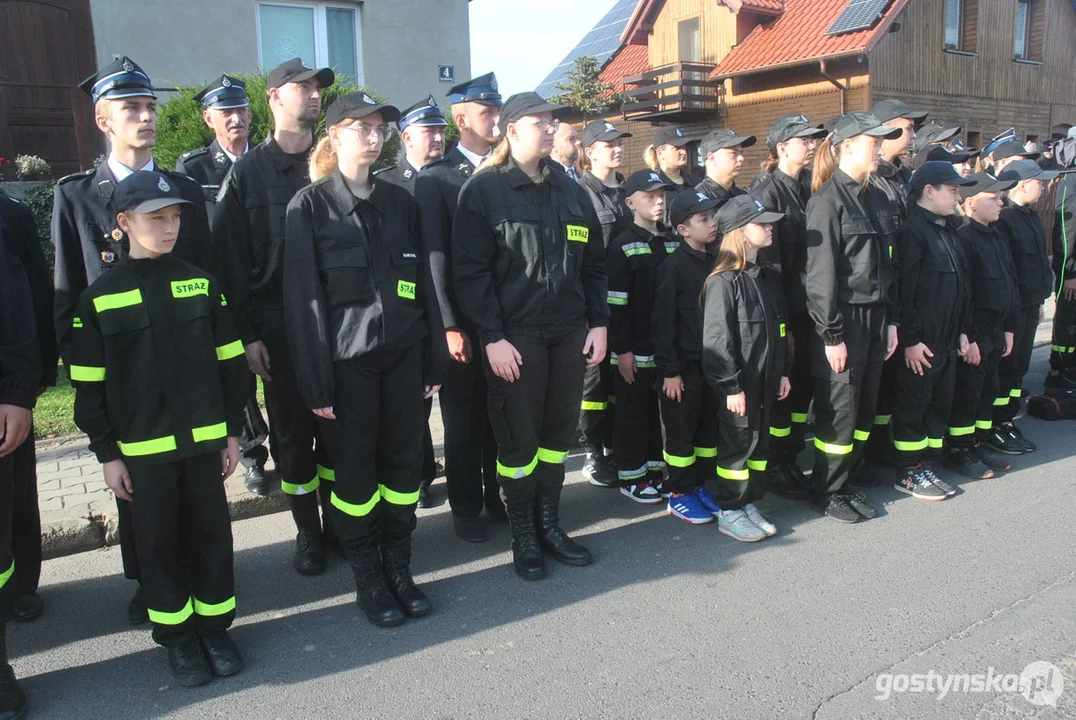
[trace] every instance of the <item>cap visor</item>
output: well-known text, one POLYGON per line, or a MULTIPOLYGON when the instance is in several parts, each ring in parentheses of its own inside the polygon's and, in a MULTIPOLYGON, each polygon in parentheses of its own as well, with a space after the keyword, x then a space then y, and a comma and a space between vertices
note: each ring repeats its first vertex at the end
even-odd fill
POLYGON ((193 202, 180 198, 169 197, 165 198, 158 198, 145 201, 133 207, 124 210, 143 214, 155 212, 168 207, 179 205, 194 205, 193 202))
POLYGON ((1056 178, 1061 174, 1055 170, 1044 170, 1039 173, 1035 178, 1043 181, 1049 181, 1056 178))
POLYGON ((863 134, 876 137, 880 137, 884 139, 894 139, 900 136, 903 132, 903 128, 898 128, 881 125, 879 126, 856 134, 863 134))
POLYGON ((597 142, 612 142, 619 139, 633 137, 632 133, 621 131, 616 131, 614 132, 607 132, 591 140, 585 147, 588 147, 597 142))
POLYGON ((951 139, 961 131, 961 127, 955 127, 953 128, 947 128, 938 133, 932 140, 933 143, 942 143, 951 139))
POLYGON ((379 104, 371 106, 365 106, 345 112, 340 120, 364 118, 375 113, 380 113, 384 122, 397 122, 402 116, 398 108, 389 104, 379 104))
POLYGON ((748 222, 759 224, 772 224, 782 219, 785 215, 785 213, 773 212, 767 211, 760 214, 748 222))
POLYGON ((326 88, 334 84, 335 80, 335 72, 330 68, 321 68, 298 74, 286 82, 303 82, 312 78, 316 78, 320 88, 326 88))
POLYGON ((638 192, 653 192, 659 190, 667 190, 665 191, 676 189, 677 186, 673 184, 661 182, 657 182, 634 188, 631 194, 638 192))
POLYGON ((824 137, 829 133, 823 128, 810 127, 793 134, 791 137, 806 138, 820 138, 824 137))
POLYGON ((663 144, 673 145, 675 147, 682 148, 686 146, 691 142, 690 138, 679 136, 675 136, 675 137, 668 139, 663 144))
POLYGON ((738 142, 736 144, 743 148, 747 148, 752 146, 757 143, 757 138, 754 136, 747 136, 743 137, 737 137, 738 142))
POLYGON ((914 111, 898 116, 900 117, 918 122, 925 120, 930 113, 922 111, 914 111))
POLYGON ((230 109, 235 109, 249 107, 249 102, 244 100, 232 100, 216 103, 212 103, 205 109, 219 109, 223 110, 230 109))

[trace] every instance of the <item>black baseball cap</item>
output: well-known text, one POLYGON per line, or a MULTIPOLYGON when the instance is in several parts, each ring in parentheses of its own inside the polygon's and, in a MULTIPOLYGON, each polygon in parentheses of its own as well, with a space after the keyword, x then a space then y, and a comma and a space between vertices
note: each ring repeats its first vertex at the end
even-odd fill
POLYGON ((1033 159, 1022 159, 1013 162, 1006 166, 1004 170, 999 174, 998 178, 1005 181, 1014 180, 1018 183, 1025 180, 1034 179, 1049 181, 1057 177, 1060 173, 1053 170, 1044 170, 1033 159))
POLYGON ((708 211, 713 211, 721 201, 712 198, 695 189, 688 189, 680 192, 675 195, 671 204, 669 212, 670 220, 674 228, 684 223, 693 215, 708 211))
POLYGON ((955 153, 940 145, 930 145, 921 149, 915 154, 912 165, 913 169, 918 169, 923 166, 926 162, 936 161, 947 162, 950 164, 961 164, 966 162, 972 157, 972 153, 962 152, 955 153))
POLYGON ((717 212, 716 218, 719 233, 724 234, 750 223, 769 224, 775 223, 784 217, 784 213, 767 211, 763 204, 749 195, 741 195, 728 200, 717 212))
POLYGON ((995 162, 1002 159, 1017 156, 1029 160, 1036 160, 1042 155, 1038 152, 1027 152, 1021 142, 1016 138, 1010 138, 1000 143, 991 151, 990 156, 995 162))
POLYGON ((379 103, 366 93, 361 91, 357 91, 340 97, 331 104, 326 112, 325 121, 326 127, 331 127, 344 120, 362 118, 379 111, 386 123, 400 120, 401 114, 398 108, 389 104, 379 103))
POLYGON ((767 147, 772 150, 776 149, 778 144, 794 138, 822 138, 828 133, 823 127, 811 125, 805 115, 799 114, 782 117, 771 126, 766 138, 767 147))
POLYGON ((524 92, 510 96, 502 106, 498 125, 502 138, 506 135, 507 126, 526 116, 530 116, 548 112, 552 114, 555 119, 571 113, 572 108, 568 106, 550 103, 534 92, 524 92))
POLYGON ((682 128, 671 126, 666 126, 659 129, 655 134, 653 144, 656 148, 667 144, 679 147, 684 147, 692 140, 685 135, 682 128))
POLYGON ((899 118, 903 118, 912 120, 916 122, 920 122, 926 119, 929 113, 914 110, 900 99, 888 99, 879 102, 873 106, 871 113, 878 118, 880 122, 885 122, 899 118))
POLYGON ((668 182, 661 177, 656 170, 644 169, 636 172, 629 176, 621 186, 626 195, 630 196, 637 192, 647 192, 661 189, 670 190, 676 187, 673 183, 668 182))
POLYGON ((303 82, 312 78, 317 80, 319 88, 327 88, 335 83, 335 72, 330 68, 313 69, 299 58, 292 58, 279 65, 268 74, 267 88, 278 88, 288 83, 297 82, 303 82))
POLYGON ((117 184, 113 196, 113 206, 117 212, 127 212, 148 213, 175 205, 194 205, 194 203, 182 197, 177 183, 154 171, 136 171, 117 184))
POLYGON ((975 182, 960 175, 954 168, 952 163, 947 161, 928 161, 915 171, 910 182, 910 189, 915 190, 930 185, 937 186, 942 185, 965 186, 969 185, 975 182))
POLYGON ((967 179, 973 182, 960 188, 960 193, 963 200, 985 192, 1003 192, 1011 189, 1018 184, 1018 180, 1000 180, 992 174, 986 172, 982 172, 971 175, 967 179))
POLYGON ((612 142, 619 139, 633 136, 632 133, 620 130, 611 123, 604 120, 598 120, 588 124, 583 130, 581 145, 585 148, 590 146, 596 142, 612 142))
POLYGON ((711 153, 722 149, 740 147, 746 148, 755 144, 756 140, 756 136, 739 136, 731 128, 720 128, 709 133, 702 141, 700 145, 700 151, 703 157, 711 153))
POLYGON ((882 121, 872 113, 866 112, 851 112, 837 118, 832 129, 831 144, 837 145, 844 141, 863 134, 886 139, 893 139, 900 136, 904 131, 900 128, 889 127, 882 125, 882 121))
POLYGON ((921 150, 933 144, 943 143, 951 139, 961 132, 961 126, 946 128, 934 123, 929 123, 916 130, 916 137, 912 145, 913 152, 917 153, 921 150))

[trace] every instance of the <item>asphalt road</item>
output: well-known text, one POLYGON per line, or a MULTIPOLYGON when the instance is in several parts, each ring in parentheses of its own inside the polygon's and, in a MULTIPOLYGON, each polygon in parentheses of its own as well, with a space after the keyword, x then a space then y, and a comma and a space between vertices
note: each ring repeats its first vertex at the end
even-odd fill
MULTIPOLYGON (((303 579, 290 570, 292 520, 285 513, 235 524, 239 617, 232 632, 249 661, 244 674, 193 690, 172 685, 163 650, 153 646, 147 630, 126 627, 125 606, 133 587, 119 575, 119 550, 103 550, 46 562, 42 592, 48 613, 34 624, 11 627, 9 645, 36 718, 396 718, 919 717, 1076 717, 1076 556, 1073 537, 1076 516, 1075 423, 1022 423, 1041 450, 1018 461, 1019 470, 999 479, 963 482, 960 495, 939 504, 917 501, 886 487, 867 491, 882 513, 875 520, 848 527, 820 517, 805 506, 770 497, 760 506, 782 531, 777 537, 757 544, 739 544, 709 526, 693 527, 665 516, 663 506, 645 507, 584 483, 575 457, 563 501, 566 526, 584 539, 598 560, 588 569, 551 565, 548 579, 530 584, 517 578, 509 567, 508 528, 498 524, 489 543, 472 547, 454 539, 447 507, 421 512, 414 570, 435 604, 435 614, 393 630, 376 629, 359 616, 350 571, 338 558, 321 578, 303 579), (911 674, 1018 674, 1033 660, 1054 663, 1066 686, 1054 705, 1032 705, 1020 692, 892 692, 883 700, 879 688, 908 689, 911 674)), ((1029 387, 1040 387, 1046 354, 1039 349, 1029 387)))

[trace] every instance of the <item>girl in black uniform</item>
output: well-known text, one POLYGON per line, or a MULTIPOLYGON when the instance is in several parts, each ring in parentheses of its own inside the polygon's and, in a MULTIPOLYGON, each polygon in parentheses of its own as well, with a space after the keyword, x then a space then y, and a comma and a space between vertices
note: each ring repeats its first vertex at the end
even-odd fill
POLYGON ((475 325, 488 359, 488 409, 498 445, 498 472, 512 527, 515 572, 525 579, 540 579, 546 572, 542 550, 566 564, 585 565, 593 561, 588 550, 568 537, 559 526, 559 506, 565 462, 575 432, 585 366, 596 366, 605 358, 608 309, 601 226, 583 188, 548 161, 558 123, 554 116, 568 109, 547 103, 535 93, 522 93, 509 98, 502 108, 499 124, 503 140, 462 190, 453 226, 453 274, 460 309, 475 325), (535 526, 535 500, 538 507, 538 530, 535 526))
MULTIPOLYGON (((644 152, 644 162, 649 168, 658 172, 662 179, 675 186, 674 194, 680 190, 693 188, 702 182, 702 178, 687 171, 690 166, 688 146, 691 141, 680 127, 669 126, 660 128, 656 133, 652 145, 648 146, 644 152)), ((666 204, 667 208, 671 207, 672 198, 668 197, 666 204)))
POLYGON ((358 602, 372 624, 388 627, 428 613, 432 604, 413 582, 410 571, 411 540, 421 479, 424 414, 423 399, 436 393, 449 356, 425 252, 419 242, 417 205, 406 190, 373 177, 370 171, 391 131, 387 124, 400 118, 396 107, 378 104, 358 91, 335 100, 326 113, 327 137, 321 140, 311 158, 311 177, 316 181, 297 193, 288 206, 285 248, 284 316, 304 402, 323 421, 334 421, 336 480, 331 496, 332 520, 356 579, 358 602))
POLYGON ((717 514, 718 531, 742 542, 754 542, 776 534, 778 529, 761 515, 754 504, 764 493, 763 477, 767 468, 770 417, 774 403, 787 397, 791 388, 786 374, 787 316, 779 273, 756 263, 758 251, 772 244, 772 224, 783 218, 781 213, 768 212, 760 202, 746 195, 730 199, 717 213, 717 225, 722 237, 716 266, 705 284, 703 303, 703 370, 708 383, 718 391, 719 434, 716 477, 709 480, 721 511, 717 514))

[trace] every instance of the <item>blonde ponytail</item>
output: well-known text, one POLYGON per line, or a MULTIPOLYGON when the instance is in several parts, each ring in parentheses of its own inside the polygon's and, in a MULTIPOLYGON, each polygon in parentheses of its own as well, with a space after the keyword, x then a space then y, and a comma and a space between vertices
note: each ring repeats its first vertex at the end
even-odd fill
POLYGON ((839 146, 834 147, 828 135, 818 146, 815 153, 811 190, 812 194, 817 192, 832 176, 837 168, 839 157, 839 146))
POLYGON ((338 159, 336 150, 330 137, 325 135, 318 143, 309 158, 309 171, 311 183, 331 175, 338 167, 338 159))
POLYGON ((771 149, 769 155, 761 161, 760 168, 763 173, 770 175, 779 167, 779 160, 776 149, 771 149))
POLYGON ((743 270, 747 263, 747 254, 746 247, 748 242, 745 229, 741 226, 723 235, 719 241, 719 247, 716 262, 714 267, 710 276, 731 270, 739 272, 743 270))
POLYGON ((593 166, 591 161, 585 150, 582 150, 579 154, 576 165, 577 165, 577 170, 581 176, 591 171, 593 166))
POLYGON ((493 149, 490 156, 481 162, 475 171, 476 174, 485 170, 502 166, 506 164, 510 155, 511 147, 507 138, 503 138, 493 149))
POLYGON ((655 145, 651 144, 645 150, 643 156, 643 161, 650 169, 655 171, 659 169, 657 154, 655 145))

